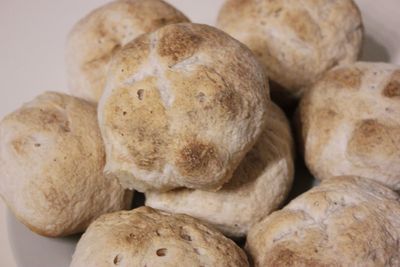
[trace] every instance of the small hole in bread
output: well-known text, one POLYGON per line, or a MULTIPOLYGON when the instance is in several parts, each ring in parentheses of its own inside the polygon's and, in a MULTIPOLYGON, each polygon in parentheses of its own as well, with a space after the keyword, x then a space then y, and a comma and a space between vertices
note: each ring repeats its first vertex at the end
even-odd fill
POLYGON ((143 89, 139 89, 137 92, 137 95, 139 100, 143 100, 144 90, 143 89))
POLYGON ((166 256, 167 252, 167 249, 165 248, 160 248, 162 249, 158 249, 156 252, 157 256, 162 257, 166 256))
POLYGON ((122 256, 118 254, 119 255, 116 255, 113 261, 114 265, 119 265, 120 264, 122 260, 122 256))
POLYGON ((35 146, 36 147, 40 147, 42 145, 40 143, 36 143, 35 146))
POLYGON ((186 234, 181 234, 181 238, 187 241, 192 241, 192 239, 190 235, 186 234))

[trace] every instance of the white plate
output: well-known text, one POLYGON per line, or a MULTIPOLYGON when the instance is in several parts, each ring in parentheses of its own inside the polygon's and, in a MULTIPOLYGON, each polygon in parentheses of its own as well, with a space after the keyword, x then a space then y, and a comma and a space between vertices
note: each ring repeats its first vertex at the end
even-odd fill
MULTIPOLYGON (((63 43, 68 30, 75 21, 92 9, 108 1, 105 0, 72 0, 58 1, 46 0, 38 1, 6 0, 0 4, 0 31, 9 37, 5 43, 6 49, 0 49, 0 57, 4 63, 0 67, 0 73, 4 74, 3 88, 13 88, 12 92, 5 90, 0 90, 0 115, 2 116, 16 107, 22 102, 27 100, 44 90, 53 90, 65 88, 63 59, 63 43)), ((357 0, 362 10, 366 29, 366 38, 363 55, 363 59, 369 61, 382 61, 400 63, 400 32, 398 28, 400 24, 400 0, 387 0, 383 1, 369 0, 357 0)), ((68 267, 78 237, 55 239, 41 237, 32 233, 17 221, 9 212, 7 218, 8 231, 12 250, 19 267, 68 267)), ((223 0, 171 0, 168 1, 183 11, 195 22, 213 24, 223 0)), ((297 178, 297 184, 307 187, 313 182, 308 179, 301 180, 308 176, 299 174, 297 178)))

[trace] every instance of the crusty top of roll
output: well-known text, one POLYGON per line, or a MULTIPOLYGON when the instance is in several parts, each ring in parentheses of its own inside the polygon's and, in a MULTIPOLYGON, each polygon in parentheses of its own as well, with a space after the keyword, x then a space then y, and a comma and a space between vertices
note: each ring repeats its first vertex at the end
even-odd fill
POLYGON ((4 118, 0 124, 0 194, 18 219, 32 230, 40 234, 48 236, 63 236, 83 232, 92 220, 104 213, 128 208, 131 200, 131 193, 127 193, 119 184, 116 179, 107 178, 102 174, 105 162, 105 153, 96 118, 96 107, 86 101, 59 93, 48 92, 41 95, 4 118))
POLYGON ((103 92, 109 63, 113 55, 118 51, 126 44, 142 34, 153 31, 165 25, 182 22, 189 22, 188 18, 178 10, 164 1, 160 0, 117 0, 100 7, 90 13, 78 22, 74 27, 69 35, 67 46, 66 58, 69 86, 72 93, 77 96, 95 102, 99 100, 103 92))
POLYGON ((307 165, 318 179, 326 179, 332 176, 345 175, 355 175, 377 180, 396 190, 400 190, 400 66, 380 63, 360 63, 336 68, 325 75, 302 100, 299 110, 299 127, 307 165))
POLYGON ((99 119, 107 153, 107 162, 105 170, 118 176, 123 186, 141 191, 156 190, 166 190, 178 187, 185 187, 212 190, 218 189, 231 178, 233 172, 245 155, 255 143, 264 128, 267 114, 267 104, 269 100, 267 80, 257 60, 246 47, 218 29, 205 25, 184 23, 166 26, 150 34, 143 35, 125 47, 115 57, 111 66, 106 90, 99 104, 99 119))
POLYGON ((73 257, 71 267, 146 266, 181 267, 224 267, 228 266, 237 267, 245 267, 249 266, 244 252, 233 242, 215 230, 204 225, 197 220, 185 215, 170 214, 145 207, 141 207, 135 210, 118 212, 102 216, 90 226, 79 242, 73 257))
POLYGON ((253 258, 256 267, 267 266, 289 266, 293 267, 316 266, 358 266, 373 267, 400 266, 400 196, 396 193, 378 183, 368 179, 356 177, 336 177, 322 182, 320 186, 314 188, 294 200, 282 210, 275 212, 253 228, 248 235, 246 248, 253 258))
MULTIPOLYGON (((263 63, 270 79, 284 87, 276 90, 287 91, 287 97, 299 97, 303 90, 320 78, 322 74, 338 64, 351 63, 356 61, 361 49, 363 32, 361 14, 353 0, 337 0, 333 1, 319 0, 282 0, 278 1, 270 0, 227 0, 219 15, 218 26, 248 46, 263 63)), ((281 97, 282 92, 275 92, 272 87, 272 97, 276 96, 281 97)))

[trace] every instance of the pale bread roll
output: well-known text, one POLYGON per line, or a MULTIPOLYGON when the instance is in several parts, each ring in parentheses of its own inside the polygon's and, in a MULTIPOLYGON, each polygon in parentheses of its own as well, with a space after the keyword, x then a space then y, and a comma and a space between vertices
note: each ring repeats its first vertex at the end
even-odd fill
POLYGON ((110 74, 105 92, 99 104, 99 123, 106 146, 107 162, 105 171, 118 177, 124 187, 140 191, 157 190, 164 191, 179 187, 184 187, 208 190, 217 190, 232 177, 233 172, 257 140, 265 126, 269 96, 268 82, 260 65, 249 49, 223 32, 210 26, 185 23, 166 26, 150 34, 143 35, 123 48, 115 57, 110 68, 110 74))
POLYGON ((247 240, 246 249, 252 257, 256 267, 276 266, 285 267, 332 266, 352 267, 356 266, 369 267, 395 267, 400 265, 400 196, 395 192, 372 180, 356 177, 336 177, 325 181, 319 186, 312 189, 294 200, 282 210, 275 212, 250 230, 247 240))
POLYGON ((376 63, 358 63, 337 68, 326 74, 301 101, 298 114, 298 127, 307 165, 313 174, 319 179, 327 179, 333 176, 348 175, 354 175, 374 179, 396 190, 400 190, 400 66, 376 63))
POLYGON ((105 153, 96 118, 96 107, 86 101, 62 94, 49 92, 41 95, 4 118, 0 124, 0 194, 14 214, 21 222, 38 234, 55 237, 62 236, 83 232, 89 224, 101 214, 122 209, 129 208, 133 193, 126 191, 121 187, 116 179, 106 178, 102 173, 105 162, 105 153))
POLYGON ((73 257, 71 267, 112 267, 116 266, 127 267, 145 266, 150 267, 227 267, 244 267, 249 266, 245 253, 233 242, 215 230, 204 225, 197 220, 185 215, 175 215, 159 211, 147 207, 143 207, 130 211, 124 211, 103 215, 90 226, 79 242, 73 257))
POLYGON ((103 92, 109 63, 113 55, 118 51, 126 44, 133 40, 141 34, 153 31, 168 24, 183 22, 190 22, 186 16, 169 4, 161 0, 117 0, 100 7, 90 13, 78 22, 74 27, 69 35, 66 50, 66 58, 69 87, 73 95, 95 102, 99 100, 103 92))
POLYGON ((269 114, 266 127, 256 144, 243 160, 235 172, 232 179, 217 192, 210 192, 186 189, 179 189, 165 193, 151 192, 146 193, 146 205, 155 208, 172 212, 187 214, 207 222, 229 236, 234 237, 242 237, 246 235, 250 227, 278 208, 285 200, 291 188, 294 172, 293 153, 293 141, 289 124, 284 114, 276 105, 271 103, 268 108, 269 114))
POLYGON ((320 0, 227 0, 219 15, 218 26, 225 31, 248 46, 262 62, 269 77, 276 85, 271 87, 271 95, 273 100, 284 106, 289 106, 298 99, 307 88, 320 78, 322 74, 336 65, 350 63, 356 61, 361 50, 363 31, 361 14, 353 0, 336 0, 332 1, 320 0))

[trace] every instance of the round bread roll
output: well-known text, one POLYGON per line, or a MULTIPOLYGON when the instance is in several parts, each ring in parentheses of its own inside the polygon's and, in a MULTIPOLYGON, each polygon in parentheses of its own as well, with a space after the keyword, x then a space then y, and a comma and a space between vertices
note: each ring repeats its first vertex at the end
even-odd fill
POLYGON ((287 207, 274 213, 252 228, 247 238, 246 249, 254 259, 255 267, 274 266, 290 267, 321 266, 352 266, 375 267, 400 266, 400 198, 398 194, 380 184, 368 179, 356 177, 337 177, 325 181, 319 186, 310 190, 291 202, 287 207))
POLYGON ((313 174, 320 179, 326 179, 333 176, 354 175, 374 179, 396 190, 400 190, 400 67, 386 64, 370 63, 359 63, 336 68, 324 76, 301 101, 298 114, 299 131, 307 165, 313 174))
POLYGON ((305 89, 319 79, 322 74, 336 65, 346 63, 351 63, 357 60, 361 48, 363 31, 361 15, 353 0, 337 0, 333 1, 319 0, 288 0, 284 1, 262 0, 227 0, 219 15, 218 26, 225 31, 248 46, 262 62, 269 77, 276 84, 271 89, 272 100, 286 107, 300 97, 305 89))
POLYGON ((144 35, 127 45, 115 57, 110 67, 110 72, 105 92, 99 104, 99 121, 106 148, 107 160, 105 171, 116 175, 124 187, 141 191, 157 190, 164 191, 179 187, 184 187, 207 190, 217 190, 232 177, 233 172, 257 140, 265 126, 269 96, 268 82, 257 60, 246 47, 223 32, 207 25, 185 23, 166 26, 153 33, 144 35))
POLYGON ((117 0, 103 6, 90 13, 76 24, 69 35, 67 43, 66 53, 67 73, 71 94, 97 103, 103 92, 105 85, 107 70, 112 56, 126 44, 142 34, 153 31, 165 25, 182 22, 189 22, 188 18, 172 6, 161 0, 117 0))
POLYGON ((96 118, 96 107, 86 101, 62 94, 49 92, 41 95, 21 108, 7 116, 0 122, 0 194, 14 214, 19 220, 33 231, 39 234, 53 237, 64 236, 84 231, 89 224, 101 214, 122 209, 129 208, 132 198, 132 192, 127 192, 121 187, 116 179, 107 178, 103 176, 103 169, 105 162, 105 154, 96 118))
POLYGON ((250 227, 279 207, 285 199, 291 187, 294 173, 293 154, 293 142, 289 124, 284 114, 276 105, 271 103, 269 110, 269 116, 267 120, 267 125, 258 141, 236 170, 232 179, 217 192, 209 192, 197 190, 181 189, 164 193, 150 192, 146 193, 146 205, 171 212, 184 213, 207 222, 229 236, 236 237, 242 237, 246 235, 250 227))
POLYGON ((91 225, 78 243, 72 262, 71 267, 112 267, 117 266, 128 267, 132 266, 195 267, 244 267, 249 266, 245 253, 233 242, 215 230, 207 227, 195 219, 185 215, 174 215, 151 209, 147 207, 142 207, 134 210, 118 212, 102 216, 91 225))

